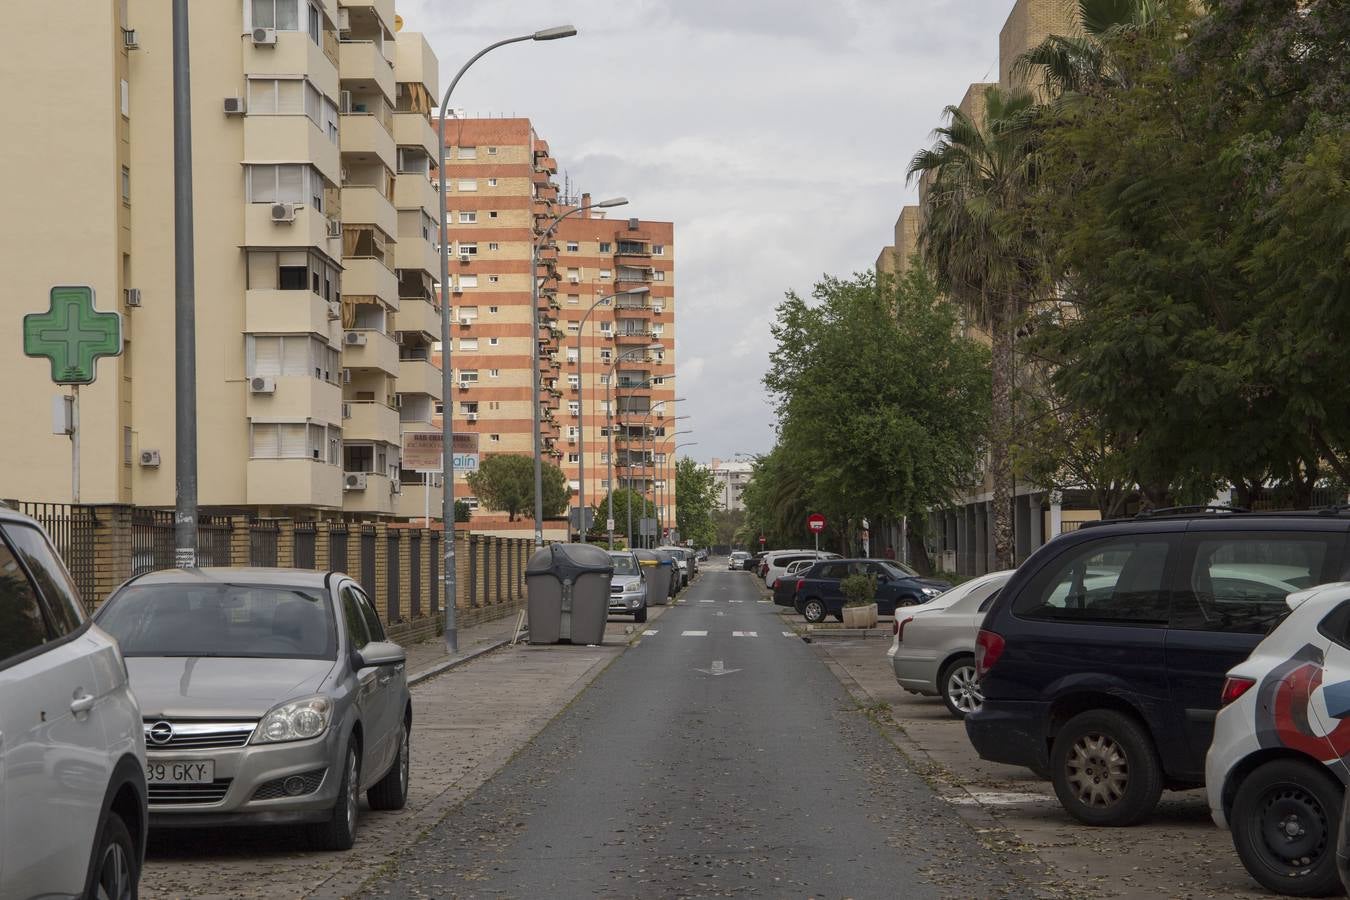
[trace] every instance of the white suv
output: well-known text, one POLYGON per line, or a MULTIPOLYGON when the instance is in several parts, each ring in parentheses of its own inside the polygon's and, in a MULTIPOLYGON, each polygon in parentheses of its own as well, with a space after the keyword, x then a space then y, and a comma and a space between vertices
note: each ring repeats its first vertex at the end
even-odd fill
POLYGON ((72 580, 45 534, 34 521, 0 504, 0 897, 135 897, 144 855, 147 820, 144 741, 139 708, 128 686, 128 674, 115 641, 87 620, 72 580))

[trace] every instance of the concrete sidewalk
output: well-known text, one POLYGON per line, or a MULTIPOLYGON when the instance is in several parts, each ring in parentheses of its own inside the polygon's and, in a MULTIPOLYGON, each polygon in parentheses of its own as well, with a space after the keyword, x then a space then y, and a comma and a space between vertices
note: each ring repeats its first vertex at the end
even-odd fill
MULTIPOLYGON (((444 634, 415 644, 406 645, 408 682, 412 686, 509 643, 516 632, 516 627, 520 617, 520 611, 514 609, 509 615, 500 619, 465 628, 458 629, 457 652, 452 655, 447 652, 444 634)), ((522 626, 520 639, 524 641, 527 630, 522 626)))

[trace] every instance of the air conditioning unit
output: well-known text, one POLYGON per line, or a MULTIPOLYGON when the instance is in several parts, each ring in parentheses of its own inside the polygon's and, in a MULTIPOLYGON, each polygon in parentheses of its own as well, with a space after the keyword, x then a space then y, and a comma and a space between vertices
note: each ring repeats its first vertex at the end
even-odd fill
POLYGON ((350 10, 347 8, 338 8, 337 26, 339 30, 350 30, 350 10))
POLYGON ((254 394, 274 394, 276 387, 275 378, 268 376, 257 376, 250 379, 249 384, 250 392, 254 394))
POLYGON ((341 415, 344 420, 352 418, 351 403, 341 403, 341 415))
POLYGON ((458 385, 460 390, 468 390, 471 386, 473 382, 465 380, 461 380, 458 385))
POLYGON ((137 33, 135 29, 130 29, 124 28, 122 30, 124 42, 124 47, 129 50, 132 49, 138 49, 139 45, 137 33))
POLYGON ((125 301, 127 306, 132 307, 141 307, 141 291, 137 288, 127 288, 124 292, 125 301))
POLYGON ((357 331, 347 331, 344 335, 344 344, 348 346, 365 346, 368 341, 368 337, 365 333, 357 331))
POLYGON ((340 91, 340 112, 343 114, 348 114, 351 112, 352 100, 352 95, 350 91, 340 91))
POLYGON ((327 222, 326 233, 328 238, 333 239, 337 239, 342 237, 342 223, 338 220, 330 218, 327 222))
POLYGON ((328 320, 333 321, 340 319, 341 315, 341 306, 339 301, 328 301, 328 320))
POLYGON ((367 473, 347 473, 344 477, 344 491, 364 491, 367 487, 367 473))
POLYGON ((465 413, 465 420, 468 422, 473 423, 478 421, 478 413, 465 413))
POLYGON ((277 42, 277 33, 275 28, 258 27, 253 29, 252 34, 252 41, 255 46, 269 46, 274 47, 277 42))
POLYGON ((274 223, 291 223, 295 221, 297 204, 291 203, 273 203, 271 206, 271 221, 274 223))
POLYGON ((153 468, 158 468, 161 463, 160 451, 151 449, 141 451, 139 457, 139 462, 142 467, 153 468))
POLYGON ((471 262, 471 254, 461 254, 459 257, 459 261, 463 264, 467 264, 471 262))
POLYGON ((474 320, 469 317, 460 317, 458 321, 459 325, 464 326, 471 326, 474 320))
POLYGON ((350 384, 352 381, 352 373, 351 369, 345 368, 342 371, 342 384, 350 384))
POLYGON ((224 114, 228 116, 240 116, 245 114, 246 110, 244 98, 237 96, 232 97, 225 97, 223 101, 223 106, 224 114))

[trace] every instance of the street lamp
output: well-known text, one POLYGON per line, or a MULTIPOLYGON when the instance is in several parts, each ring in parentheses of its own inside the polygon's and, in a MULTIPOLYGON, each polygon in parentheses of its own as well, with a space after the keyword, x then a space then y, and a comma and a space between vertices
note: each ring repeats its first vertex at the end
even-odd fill
MULTIPOLYGON (((618 354, 611 363, 607 375, 607 400, 606 423, 608 454, 607 529, 609 546, 612 550, 614 539, 612 502, 614 489, 613 470, 613 422, 614 416, 613 399, 614 374, 618 363, 628 356, 637 353, 663 350, 664 346, 658 342, 644 346, 631 348, 618 354)), ((631 497, 628 497, 629 504, 631 507, 631 497)))
POLYGON ((454 477, 452 403, 452 378, 449 303, 448 199, 447 194, 445 140, 445 123, 450 100, 455 88, 468 69, 488 52, 508 44, 527 41, 549 41, 577 35, 577 29, 569 24, 497 41, 476 53, 458 71, 445 91, 439 113, 438 154, 438 172, 440 231, 441 368, 443 397, 442 438, 443 601, 445 613, 444 631, 447 651, 453 654, 457 649, 457 630, 455 618, 456 579, 454 521, 454 477))
POLYGON ((625 296, 635 296, 650 293, 649 286, 641 286, 598 298, 587 310, 580 320, 576 345, 577 349, 577 358, 576 363, 578 379, 578 422, 579 444, 578 456, 579 478, 579 493, 578 506, 580 522, 580 543, 587 543, 587 532, 585 494, 585 440, 584 402, 585 390, 583 375, 582 346, 585 324, 592 312, 600 305, 625 296))
MULTIPOLYGON (((669 468, 668 463, 662 463, 661 470, 663 486, 661 504, 664 511, 671 496, 672 492, 668 484, 669 480, 667 473, 669 468)), ((674 432, 662 438, 658 444, 663 444, 681 435, 693 434, 692 429, 685 429, 674 432)), ((691 446, 698 442, 677 443, 672 449, 669 456, 674 456, 680 447, 691 446)), ((659 521, 658 528, 664 530, 669 523, 663 516, 659 521)))
MULTIPOLYGON (((651 416, 658 408, 663 406, 668 402, 673 403, 683 401, 687 398, 674 398, 660 401, 651 407, 643 420, 642 433, 644 449, 643 454, 644 470, 647 464, 645 448, 649 438, 648 425, 651 416)), ((655 457, 656 442, 654 436, 650 436, 651 450, 652 454, 651 467, 656 470, 655 457)), ((673 422, 690 419, 689 415, 672 416, 668 421, 673 422)), ((656 495, 656 488, 653 482, 654 504, 659 504, 659 499, 656 495)), ((629 489, 631 494, 631 468, 630 470, 629 489)), ((630 516, 629 528, 631 541, 631 514, 630 516)), ((644 483, 643 497, 645 501, 646 491, 644 483)), ((659 525, 659 505, 658 507, 658 529, 659 525)))
POLYGON ((568 217, 596 208, 608 208, 626 205, 629 201, 621 196, 583 206, 579 206, 553 218, 550 224, 533 243, 531 261, 532 371, 532 400, 534 431, 533 447, 535 540, 537 549, 543 547, 542 443, 539 425, 539 409, 542 377, 539 372, 539 280, 537 272, 539 251, 542 245, 553 237, 553 233, 561 222, 568 217))

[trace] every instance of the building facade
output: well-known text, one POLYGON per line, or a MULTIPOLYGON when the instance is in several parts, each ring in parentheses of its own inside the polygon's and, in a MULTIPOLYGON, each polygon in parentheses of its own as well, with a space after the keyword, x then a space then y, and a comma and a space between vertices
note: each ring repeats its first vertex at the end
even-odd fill
MULTIPOLYGON (((674 248, 672 223, 604 217, 601 210, 572 213, 590 204, 590 196, 560 197, 556 161, 528 118, 456 118, 445 121, 448 215, 445 234, 451 254, 452 365, 455 391, 447 401, 457 431, 472 434, 480 459, 494 453, 533 454, 534 429, 538 427, 546 460, 562 468, 578 502, 583 485, 586 505, 595 505, 609 490, 611 461, 615 485, 645 492, 653 501, 667 495, 668 518, 673 521, 673 477, 668 477, 665 419, 674 417, 674 248), (531 306, 531 257, 537 243, 538 331, 531 306), (540 378, 540 406, 533 409, 532 377, 540 378), (553 228, 555 218, 573 212, 553 228)), ((534 530, 532 516, 512 522, 502 513, 484 508, 464 480, 455 492, 470 505, 473 528, 505 535, 534 530)), ((548 537, 565 537, 567 528, 560 520, 546 526, 548 537)))
POLYGON ((753 475, 753 464, 747 461, 737 460, 722 460, 714 457, 710 462, 709 470, 717 487, 720 508, 727 511, 742 511, 746 508, 742 496, 753 475))
MULTIPOLYGON (((195 258, 199 497, 201 505, 304 518, 348 514, 394 516, 400 509, 400 433, 430 426, 440 387, 429 348, 440 327, 432 278, 436 270, 435 136, 429 110, 437 89, 437 62, 422 35, 397 30, 391 1, 247 0, 193 5, 190 12, 195 258)), ((68 133, 72 108, 81 110, 79 142, 40 139, 7 141, 7 161, 25 177, 11 180, 13 208, 29 211, 4 223, 12 261, 0 312, 16 336, 21 315, 44 309, 53 284, 89 284, 100 309, 123 317, 123 353, 98 362, 98 381, 81 390, 81 501, 172 507, 175 497, 173 182, 171 19, 162 5, 145 0, 55 1, 15 12, 28 35, 52 34, 51 41, 28 41, 5 59, 11 75, 47 85, 18 103, 35 136, 68 133)), ((49 429, 51 396, 64 391, 50 382, 46 361, 5 354, 9 443, 0 477, 0 496, 57 502, 71 499, 69 439, 49 429)))

